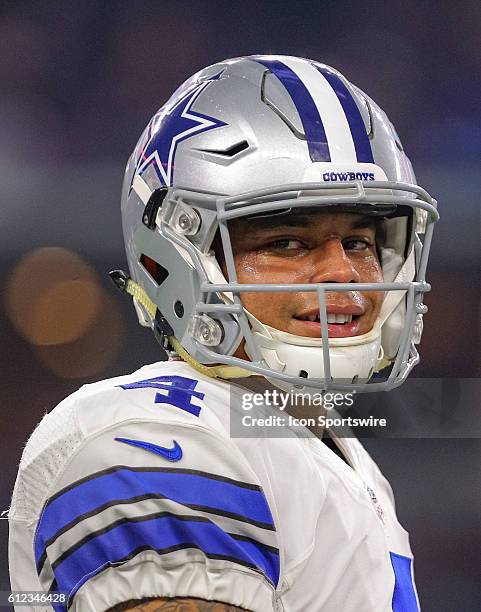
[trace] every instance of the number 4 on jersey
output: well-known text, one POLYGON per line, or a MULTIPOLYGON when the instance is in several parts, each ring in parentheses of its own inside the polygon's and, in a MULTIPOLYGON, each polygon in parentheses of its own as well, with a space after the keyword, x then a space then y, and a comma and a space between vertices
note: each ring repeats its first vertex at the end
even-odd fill
POLYGON ((170 404, 188 412, 198 417, 202 408, 192 403, 192 397, 202 400, 205 394, 194 390, 199 381, 197 380, 175 375, 171 376, 160 376, 128 384, 120 385, 120 387, 126 390, 144 388, 150 388, 167 391, 167 394, 159 392, 155 393, 155 404, 170 404))

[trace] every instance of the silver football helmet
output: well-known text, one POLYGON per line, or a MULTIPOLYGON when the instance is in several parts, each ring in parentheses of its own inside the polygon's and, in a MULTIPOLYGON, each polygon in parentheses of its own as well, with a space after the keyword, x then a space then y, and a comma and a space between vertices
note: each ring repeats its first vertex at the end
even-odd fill
POLYGON ((182 85, 150 121, 127 164, 122 197, 122 217, 134 302, 141 324, 152 328, 165 347, 171 338, 199 363, 232 365, 265 377, 282 389, 303 392, 328 389, 347 391, 386 390, 401 384, 419 359, 415 345, 421 337, 424 293, 430 290, 425 275, 434 222, 438 219, 435 200, 417 185, 410 162, 387 115, 366 95, 331 67, 307 59, 268 55, 230 59, 201 70, 182 85), (377 244, 384 276, 381 283, 334 283, 274 285, 264 284, 244 285, 237 282, 228 222, 237 218, 278 213, 299 208, 332 208, 381 216, 384 228, 382 244, 377 244), (295 336, 264 324, 242 306, 241 292, 314 292, 318 295, 321 338, 295 336), (326 293, 342 291, 382 291, 385 295, 380 314, 372 329, 366 334, 344 338, 328 338, 326 293), (219 230, 228 274, 226 280, 211 245, 219 230), (372 374, 390 363, 392 368, 384 380, 371 380, 372 374), (243 339, 250 362, 232 356, 243 339))

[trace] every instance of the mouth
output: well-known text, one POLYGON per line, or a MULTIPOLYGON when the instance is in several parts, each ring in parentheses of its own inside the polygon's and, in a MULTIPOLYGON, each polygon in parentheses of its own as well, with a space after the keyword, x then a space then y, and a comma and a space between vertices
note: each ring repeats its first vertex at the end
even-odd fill
MULTIPOLYGON (((327 309, 328 336, 331 338, 339 338, 359 335, 360 320, 364 313, 363 308, 357 305, 349 306, 329 306, 328 304, 327 309)), ((297 333, 297 335, 301 335, 313 337, 321 337, 321 330, 319 309, 298 314, 293 316, 297 333)))

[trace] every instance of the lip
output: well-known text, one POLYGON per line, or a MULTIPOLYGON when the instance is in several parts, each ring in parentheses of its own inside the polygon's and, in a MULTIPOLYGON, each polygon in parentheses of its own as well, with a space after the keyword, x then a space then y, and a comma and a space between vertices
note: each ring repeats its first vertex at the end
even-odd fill
MULTIPOLYGON (((365 314, 365 310, 361 305, 355 304, 348 304, 344 305, 334 304, 326 304, 326 310, 327 314, 342 314, 355 316, 359 317, 365 314)), ((300 313, 293 315, 297 320, 311 316, 320 315, 320 308, 315 308, 313 309, 304 311, 300 313)))
MULTIPOLYGON (((361 319, 357 318, 349 323, 341 324, 327 324, 329 338, 339 338, 355 336, 359 334, 360 320, 361 319)), ((321 327, 320 322, 314 322, 297 319, 294 319, 295 323, 293 330, 296 335, 319 338, 321 337, 321 327)))
MULTIPOLYGON (((326 305, 326 310, 327 314, 337 314, 350 315, 355 317, 351 322, 342 324, 327 324, 328 338, 341 338, 359 335, 361 323, 361 317, 367 312, 362 305, 353 303, 347 304, 339 304, 331 303, 326 305)), ((322 336, 320 322, 304 320, 308 317, 319 316, 320 312, 320 308, 314 308, 295 315, 293 316, 294 325, 293 333, 300 335, 319 338, 322 336)))

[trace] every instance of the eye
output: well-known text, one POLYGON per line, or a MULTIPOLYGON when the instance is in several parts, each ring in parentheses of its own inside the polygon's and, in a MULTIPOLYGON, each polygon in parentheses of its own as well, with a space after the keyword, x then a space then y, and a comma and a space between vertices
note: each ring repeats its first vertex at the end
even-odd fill
POLYGON ((305 244, 301 241, 297 239, 287 238, 281 238, 271 242, 268 246, 268 248, 287 251, 297 250, 305 248, 305 244))
POLYGON ((373 242, 367 238, 361 237, 353 237, 345 239, 342 243, 345 250, 354 251, 360 251, 364 250, 369 249, 373 246, 373 242))

